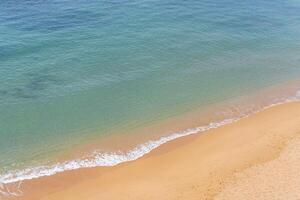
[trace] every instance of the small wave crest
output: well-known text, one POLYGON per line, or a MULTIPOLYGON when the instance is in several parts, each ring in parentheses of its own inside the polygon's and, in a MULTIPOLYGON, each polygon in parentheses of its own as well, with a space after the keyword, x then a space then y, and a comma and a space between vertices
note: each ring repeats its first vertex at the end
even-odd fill
MULTIPOLYGON (((173 140, 190 135, 196 134, 228 124, 235 122, 250 115, 251 114, 243 114, 239 117, 226 119, 218 122, 212 122, 205 126, 201 126, 194 128, 188 129, 184 131, 174 133, 168 136, 162 137, 156 140, 151 140, 145 143, 141 144, 137 146, 133 149, 126 152, 109 152, 105 153, 96 151, 88 157, 84 158, 67 161, 47 166, 42 166, 34 167, 16 171, 11 171, 4 174, 0 174, 0 183, 7 184, 41 177, 46 176, 50 176, 61 172, 83 168, 88 168, 104 166, 114 166, 126 162, 135 160, 147 154, 161 145, 173 140)), ((252 114, 273 106, 289 102, 298 101, 300 100, 300 89, 294 96, 286 99, 274 102, 272 104, 251 113, 252 114)))
POLYGON ((121 163, 135 160, 150 152, 155 149, 161 145, 178 138, 197 133, 206 131, 213 128, 217 128, 223 125, 231 123, 239 119, 227 119, 220 122, 215 122, 205 126, 198 127, 180 132, 175 133, 165 137, 161 137, 160 139, 156 140, 152 140, 145 143, 139 145, 133 149, 127 152, 118 152, 102 153, 94 152, 93 155, 88 158, 78 159, 55 164, 56 165, 34 167, 22 170, 9 172, 5 174, 0 176, 0 182, 5 184, 10 183, 47 176, 50 176, 60 172, 78 169, 83 168, 87 168, 103 166, 114 166, 121 163))

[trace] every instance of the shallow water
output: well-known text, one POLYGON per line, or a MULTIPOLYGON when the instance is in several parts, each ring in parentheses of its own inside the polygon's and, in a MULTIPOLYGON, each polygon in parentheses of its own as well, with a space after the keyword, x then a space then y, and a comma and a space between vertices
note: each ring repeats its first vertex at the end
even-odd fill
POLYGON ((246 1, 220 0, 206 1, 190 0, 186 1, 170 0, 165 1, 151 0, 116 1, 50 0, 45 1, 3 0, 0 5, 0 175, 12 169, 19 169, 45 164, 63 152, 110 134, 126 132, 194 110, 199 109, 234 98, 256 92, 257 90, 299 78, 300 74, 300 14, 300 3, 294 0, 280 1, 246 1))

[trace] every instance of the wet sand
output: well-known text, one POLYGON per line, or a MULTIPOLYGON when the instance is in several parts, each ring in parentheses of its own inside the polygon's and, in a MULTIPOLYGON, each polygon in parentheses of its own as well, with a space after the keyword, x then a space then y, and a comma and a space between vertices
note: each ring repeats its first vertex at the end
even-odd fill
MULTIPOLYGON (((300 103, 288 103, 270 108, 234 123, 210 130, 204 133, 175 140, 160 147, 140 159, 113 167, 102 167, 70 171, 50 176, 23 182, 20 187, 22 194, 18 199, 31 200, 35 199, 52 200, 75 200, 79 199, 90 200, 99 199, 104 200, 159 199, 163 200, 184 199, 244 199, 256 199, 258 194, 263 199, 269 199, 267 194, 281 192, 275 188, 280 187, 284 195, 285 188, 279 186, 283 184, 296 184, 293 191, 297 192, 297 178, 286 178, 294 176, 300 177, 296 170, 289 170, 285 160, 293 159, 292 163, 300 162, 296 150, 285 150, 286 144, 292 144, 293 147, 287 146, 287 149, 293 148, 299 139, 294 139, 300 135, 300 103), (265 189, 258 190, 249 188, 257 184, 264 184, 265 189), (265 179, 261 177, 279 175, 275 178, 265 179), (268 186, 270 183, 277 186, 268 186), (269 172, 271 167, 273 172, 269 172), (266 180, 262 183, 261 179, 266 180)), ((293 199, 294 195, 285 194, 288 196, 281 195, 278 199, 293 199)), ((13 185, 8 187, 17 187, 13 185)))

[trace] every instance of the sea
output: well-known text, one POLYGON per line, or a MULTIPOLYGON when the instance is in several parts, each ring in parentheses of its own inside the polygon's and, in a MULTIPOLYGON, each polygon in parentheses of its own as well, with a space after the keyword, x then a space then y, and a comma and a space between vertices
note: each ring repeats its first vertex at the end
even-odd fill
POLYGON ((11 183, 51 175, 68 170, 101 166, 112 166, 137 159, 163 144, 184 136, 203 133, 207 130, 231 123, 267 107, 275 104, 298 100, 300 93, 300 1, 295 0, 107 0, 1 0, 0 5, 0 183, 11 183))

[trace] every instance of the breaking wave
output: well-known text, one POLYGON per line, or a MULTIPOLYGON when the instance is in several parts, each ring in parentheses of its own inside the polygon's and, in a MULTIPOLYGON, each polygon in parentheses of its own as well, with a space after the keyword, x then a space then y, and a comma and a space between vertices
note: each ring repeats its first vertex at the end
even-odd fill
MULTIPOLYGON (((217 128, 221 126, 235 122, 250 115, 248 114, 244 114, 240 116, 235 118, 231 118, 216 122, 213 122, 206 125, 193 128, 171 134, 171 135, 162 137, 156 140, 151 140, 145 143, 141 144, 130 150, 126 152, 114 152, 100 153, 95 151, 93 154, 88 157, 84 158, 78 159, 62 162, 52 165, 46 166, 42 166, 34 167, 16 171, 11 171, 7 173, 0 175, 0 183, 6 184, 26 180, 37 178, 45 176, 50 176, 55 174, 61 172, 83 168, 87 168, 103 166, 114 166, 126 162, 135 160, 147 154, 161 145, 173 140, 190 135, 201 133, 211 129, 217 128)), ((270 105, 258 110, 251 113, 252 114, 273 106, 289 102, 298 101, 300 98, 300 91, 297 91, 294 97, 283 100, 278 100, 270 105)))

